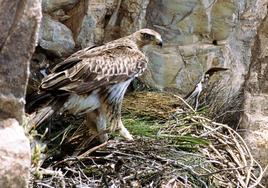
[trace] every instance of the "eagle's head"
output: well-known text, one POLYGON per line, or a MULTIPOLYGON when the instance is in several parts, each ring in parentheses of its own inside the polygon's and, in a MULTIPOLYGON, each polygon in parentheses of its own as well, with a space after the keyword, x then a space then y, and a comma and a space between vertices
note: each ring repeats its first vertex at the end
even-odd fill
POLYGON ((141 48, 146 45, 156 45, 162 47, 162 40, 161 35, 157 32, 153 30, 149 29, 142 29, 134 33, 133 34, 134 39, 137 45, 141 48))

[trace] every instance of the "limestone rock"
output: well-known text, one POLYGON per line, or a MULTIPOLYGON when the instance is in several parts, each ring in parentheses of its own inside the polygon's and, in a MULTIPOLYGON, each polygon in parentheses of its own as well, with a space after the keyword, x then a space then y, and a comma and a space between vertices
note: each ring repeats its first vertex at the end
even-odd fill
MULTIPOLYGON (((146 18, 145 20, 146 14, 150 14, 154 12, 147 12, 147 7, 150 1, 148 0, 124 0, 122 4, 122 9, 125 11, 121 13, 122 15, 121 21, 120 24, 121 32, 121 36, 129 35, 130 34, 142 28, 146 27, 146 18)), ((152 1, 151 1, 152 3, 154 2, 152 1)))
POLYGON ((213 66, 218 67, 224 67, 225 65, 224 59, 222 51, 222 47, 208 44, 197 44, 199 45, 191 44, 193 45, 175 46, 167 46, 161 49, 150 49, 145 50, 149 57, 150 61, 149 67, 147 73, 143 77, 144 81, 152 87, 155 87, 162 90, 167 90, 175 92, 179 94, 183 94, 185 95, 193 89, 192 84, 197 82, 204 72, 213 66))
MULTIPOLYGON (((94 45, 94 44, 101 45, 103 40, 104 32, 103 26, 100 27, 92 15, 88 15, 90 16, 85 16, 82 23, 81 29, 78 35, 77 40, 77 44, 83 48, 94 45)), ((104 17, 104 14, 103 15, 104 17)))
MULTIPOLYGON (((228 38, 231 34, 232 29, 236 20, 236 5, 231 1, 205 1, 192 0, 190 1, 181 1, 177 0, 171 1, 166 1, 160 0, 156 3, 150 2, 147 9, 147 25, 161 33, 164 39, 164 45, 167 50, 162 50, 162 56, 170 56, 174 57, 167 63, 165 60, 161 63, 165 65, 166 69, 176 71, 172 68, 167 67, 169 66, 173 66, 174 62, 179 62, 174 66, 177 66, 177 70, 182 70, 176 74, 173 74, 173 78, 168 78, 171 82, 164 81, 167 79, 165 72, 152 72, 151 74, 157 74, 158 81, 153 81, 151 85, 153 87, 160 84, 164 88, 169 88, 171 85, 173 89, 177 89, 179 93, 184 94, 190 91, 195 85, 198 82, 201 75, 212 66, 217 66, 226 67, 231 66, 232 63, 229 58, 229 53, 226 57, 226 51, 228 51, 228 38)), ((151 57, 152 60, 157 58, 151 57)), ((155 64, 154 60, 151 64, 155 64)), ((157 63, 154 67, 158 67, 157 63)))
POLYGON ((106 5, 104 1, 89 1, 86 11, 86 14, 84 15, 80 29, 80 31, 77 36, 76 43, 83 48, 96 44, 98 45, 102 44, 104 37, 104 31, 105 17, 107 13, 107 9, 106 5))
POLYGON ((11 187, 27 187, 29 177, 30 161, 30 146, 28 140, 25 136, 21 126, 18 125, 22 123, 22 118, 24 114, 25 95, 26 87, 29 72, 29 61, 35 49, 39 25, 41 18, 41 5, 39 0, 27 0, 23 1, 17 0, 12 1, 4 0, 0 4, 0 86, 0 139, 0 187, 10 188, 11 187))
POLYGON ((0 137, 5 139, 1 139, 0 146, 0 187, 10 188, 25 187, 28 183, 30 169, 31 165, 30 144, 28 138, 25 137, 23 128, 19 124, 17 120, 13 119, 7 119, 0 122, 1 131, 0 132, 0 137))
POLYGON ((148 26, 154 28, 160 32, 163 36, 165 42, 179 45, 190 44, 197 42, 204 36, 208 35, 210 31, 210 27, 209 18, 206 12, 206 8, 201 1, 197 0, 178 0, 168 1, 160 0, 153 4, 153 0, 148 6, 147 13, 146 17, 148 26))
POLYGON ((53 19, 58 21, 63 22, 71 17, 67 15, 63 9, 58 9, 60 10, 57 10, 53 12, 50 14, 53 19))
POLYGON ((0 104, 0 116, 2 120, 4 117, 11 118, 9 117, 16 118, 21 124, 24 105, 24 99, 26 87, 26 83, 28 76, 29 61, 36 45, 37 32, 39 27, 39 23, 41 18, 40 5, 38 0, 34 1, 27 1, 23 3, 19 1, 3 1, 0 6, 0 44, 1 48, 0 55, 0 104))
MULTIPOLYGON (((268 42, 267 44, 268 38, 267 36, 268 32, 268 17, 266 16, 258 30, 258 33, 255 40, 254 46, 252 49, 251 67, 248 75, 246 83, 244 96, 243 115, 242 123, 240 128, 245 130, 244 133, 244 137, 247 143, 250 147, 255 158, 260 161, 264 168, 268 163, 267 152, 268 154, 268 73, 268 64, 267 60, 268 56, 268 42)), ((268 173, 267 171, 264 180, 264 185, 268 185, 268 173)))
POLYGON ((46 15, 44 15, 42 19, 40 31, 39 36, 39 44, 43 49, 47 50, 55 55, 60 56, 58 57, 70 54, 73 50, 75 46, 75 43, 73 39, 71 30, 68 27, 61 23, 53 19, 46 15))
POLYGON ((79 0, 42 0, 42 10, 45 12, 52 12, 56 10, 66 8, 64 9, 69 9, 73 7, 79 0))
MULTIPOLYGON (((92 0, 94 1, 89 1, 86 4, 85 1, 81 1, 74 6, 71 10, 67 11, 67 14, 70 18, 65 21, 64 20, 64 24, 69 27, 72 31, 76 45, 83 48, 89 46, 96 45, 100 45, 104 42, 105 34, 104 32, 106 23, 109 19, 109 17, 113 14, 119 0, 92 0)), ((107 32, 111 32, 109 29, 107 32)), ((109 39, 113 40, 114 38, 109 39)))

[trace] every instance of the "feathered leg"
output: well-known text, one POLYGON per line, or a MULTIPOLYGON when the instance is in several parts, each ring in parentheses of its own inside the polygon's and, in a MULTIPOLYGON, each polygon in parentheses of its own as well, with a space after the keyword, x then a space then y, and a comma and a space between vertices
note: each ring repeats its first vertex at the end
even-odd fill
POLYGON ((106 117, 104 113, 99 109, 98 109, 91 112, 87 113, 86 118, 87 125, 91 131, 96 133, 99 134, 99 141, 103 143, 104 142, 108 140, 108 134, 103 132, 106 130, 106 117))
POLYGON ((107 114, 111 114, 109 119, 110 119, 111 124, 110 128, 111 132, 118 131, 121 136, 127 140, 133 140, 133 138, 131 134, 129 132, 125 127, 122 122, 121 117, 121 110, 122 102, 116 104, 114 104, 112 109, 110 113, 107 114))

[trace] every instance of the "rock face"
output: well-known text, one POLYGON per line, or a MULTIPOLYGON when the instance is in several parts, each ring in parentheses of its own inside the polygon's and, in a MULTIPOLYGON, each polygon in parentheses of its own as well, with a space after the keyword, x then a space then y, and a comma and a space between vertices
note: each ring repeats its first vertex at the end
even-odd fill
POLYGON ((0 2, 0 89, 0 137, 2 138, 0 141, 0 187, 27 187, 30 167, 30 147, 28 139, 26 138, 22 129, 19 125, 22 123, 22 118, 24 114, 24 110, 26 85, 28 77, 29 61, 33 53, 35 48, 39 24, 41 17, 41 6, 39 0, 16 0, 12 1, 4 0, 0 2))
POLYGON ((256 34, 256 29, 259 24, 266 13, 265 8, 264 1, 251 1, 250 4, 243 0, 239 1, 224 0, 220 1, 201 1, 197 0, 185 1, 176 0, 168 1, 159 0, 155 4, 153 0, 148 4, 146 17, 147 26, 153 28, 161 33, 165 42, 164 50, 158 51, 154 51, 149 54, 152 63, 148 74, 144 78, 147 83, 151 86, 167 90, 172 90, 184 95, 192 90, 202 74, 211 67, 227 67, 231 70, 213 76, 212 80, 215 84, 211 88, 214 97, 208 99, 209 106, 213 106, 215 112, 221 113, 228 108, 235 108, 232 110, 238 110, 239 104, 234 105, 232 98, 237 98, 242 88, 244 80, 244 75, 247 71, 250 63, 251 44, 256 34))
POLYGON ((0 143, 0 176, 1 174, 0 181, 0 186, 6 188, 15 187, 13 188, 20 187, 26 187, 28 183, 30 167, 30 145, 28 139, 25 137, 23 128, 19 125, 17 119, 7 119, 0 122, 1 129, 0 133, 0 137, 3 138, 0 143))
POLYGON ((45 12, 51 12, 61 9, 65 8, 69 9, 73 7, 78 1, 79 0, 56 0, 58 1, 52 0, 42 0, 42 10, 45 12))
MULTIPOLYGON (((245 130, 244 135, 245 140, 251 148, 253 152, 255 158, 259 160, 262 164, 264 166, 268 164, 268 112, 268 50, 267 52, 268 46, 268 17, 266 16, 260 27, 258 29, 258 33, 256 37, 254 45, 252 49, 252 55, 250 67, 249 72, 245 86, 244 101, 244 109, 242 122, 240 127, 245 130)), ((267 171, 264 185, 268 185, 268 173, 267 171)))
MULTIPOLYGON (((83 48, 87 46, 96 45, 100 45, 104 42, 106 22, 108 21, 107 18, 111 16, 115 9, 116 1, 112 0, 105 1, 101 0, 103 1, 89 1, 88 4, 84 10, 85 14, 81 16, 81 23, 79 29, 76 34, 76 41, 77 45, 82 47, 83 48)), ((108 38, 111 40, 115 39, 112 37, 113 38, 108 38)), ((78 28, 74 28, 72 29, 76 29, 78 28)), ((118 1, 119 2, 122 0, 118 1)))
POLYGON ((49 16, 45 15, 44 15, 42 19, 40 31, 39 36, 39 44, 43 49, 47 50, 55 55, 59 57, 63 56, 72 52, 75 46, 74 40, 73 39, 71 30, 63 24, 50 18, 49 16))

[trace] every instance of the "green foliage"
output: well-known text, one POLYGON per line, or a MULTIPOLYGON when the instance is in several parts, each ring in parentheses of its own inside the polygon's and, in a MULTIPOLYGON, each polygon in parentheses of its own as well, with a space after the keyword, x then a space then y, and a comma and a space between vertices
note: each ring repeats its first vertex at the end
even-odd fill
POLYGON ((125 115, 123 118, 123 122, 125 126, 133 135, 147 137, 156 137, 160 125, 151 120, 149 120, 145 118, 137 117, 129 115, 125 115))
MULTIPOLYGON (((194 136, 190 135, 186 135, 162 134, 158 134, 160 129, 163 128, 163 124, 159 124, 158 122, 147 118, 134 116, 130 114, 123 116, 123 120, 124 124, 129 131, 135 136, 144 137, 148 137, 156 139, 160 139, 167 142, 167 144, 177 148, 178 149, 186 151, 197 151, 200 147, 201 146, 206 146, 210 143, 208 140, 194 136)), ((188 125, 182 125, 182 127, 186 127, 188 125)))

